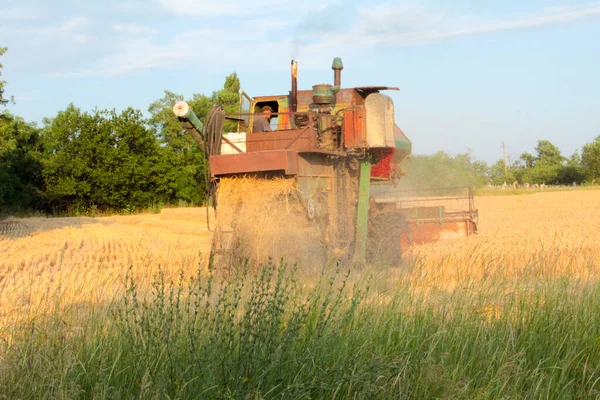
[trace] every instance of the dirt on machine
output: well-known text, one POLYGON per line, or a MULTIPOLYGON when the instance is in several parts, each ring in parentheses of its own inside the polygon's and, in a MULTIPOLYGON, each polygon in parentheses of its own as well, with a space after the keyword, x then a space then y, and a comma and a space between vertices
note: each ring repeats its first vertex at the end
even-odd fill
POLYGON ((224 260, 231 262, 247 257, 259 263, 271 259, 285 258, 292 262, 311 263, 329 259, 365 262, 399 263, 403 252, 411 245, 471 235, 477 232, 477 212, 470 187, 400 190, 398 184, 404 174, 401 166, 411 154, 412 144, 395 122, 393 99, 382 92, 399 90, 395 87, 381 86, 341 87, 342 59, 333 60, 334 84, 316 84, 309 90, 298 90, 298 62, 291 62, 291 91, 283 95, 252 97, 240 90, 240 111, 230 115, 216 105, 202 122, 185 102, 175 103, 173 110, 185 129, 196 141, 208 159, 210 182, 208 194, 215 209, 215 219, 208 222, 214 232, 213 251, 224 260), (255 129, 266 108, 271 110, 268 129, 255 129), (222 132, 226 118, 238 122, 237 132, 222 132))

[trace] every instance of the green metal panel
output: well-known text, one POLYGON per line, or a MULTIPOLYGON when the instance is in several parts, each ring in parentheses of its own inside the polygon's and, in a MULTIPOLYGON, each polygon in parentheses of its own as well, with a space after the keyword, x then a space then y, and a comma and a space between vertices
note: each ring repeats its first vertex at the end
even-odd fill
POLYGON ((392 162, 393 162, 398 166, 402 165, 410 155, 412 151, 412 144, 410 140, 404 134, 400 128, 396 124, 394 134, 394 143, 396 151, 395 151, 392 162))
POLYGON ((369 210, 370 190, 371 162, 367 159, 363 159, 360 163, 359 190, 358 195, 358 199, 356 233, 356 256, 359 261, 364 262, 366 258, 368 227, 369 210))
POLYGON ((340 57, 335 57, 333 61, 332 68, 333 69, 343 69, 343 65, 342 60, 340 57))
POLYGON ((205 150, 203 127, 203 125, 200 120, 194 113, 187 102, 183 101, 178 101, 173 107, 173 112, 180 120, 182 124, 183 129, 192 136, 192 137, 197 143, 201 150, 204 152, 205 150))
POLYGON ((328 84, 319 84, 317 85, 313 85, 313 101, 318 104, 330 104, 334 101, 336 92, 333 86, 328 84))
POLYGON ((190 109, 189 114, 187 118, 198 131, 202 134, 203 134, 203 125, 200 119, 196 116, 194 112, 190 109))
POLYGON ((398 150, 404 151, 409 154, 411 153, 412 147, 412 143, 405 137, 406 136, 402 137, 396 135, 395 138, 395 148, 398 150))

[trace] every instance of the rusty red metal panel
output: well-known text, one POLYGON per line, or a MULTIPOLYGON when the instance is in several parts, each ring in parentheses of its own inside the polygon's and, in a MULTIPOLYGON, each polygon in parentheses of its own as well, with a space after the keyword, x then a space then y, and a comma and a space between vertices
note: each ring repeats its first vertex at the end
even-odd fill
POLYGON ((466 221, 443 222, 439 223, 435 222, 415 223, 409 224, 409 227, 411 243, 416 245, 434 242, 439 240, 460 238, 469 236, 477 231, 473 222, 464 220, 466 221))
POLYGON ((344 145, 345 148, 360 147, 365 147, 366 132, 364 126, 365 121, 363 108, 351 108, 344 111, 344 121, 343 125, 344 145))
POLYGON ((252 133, 246 134, 246 149, 247 153, 271 150, 309 150, 317 148, 318 141, 316 132, 309 127, 300 129, 270 132, 252 133))
POLYGON ((277 150, 273 151, 265 151, 249 153, 220 155, 211 156, 209 161, 210 163, 211 176, 215 177, 224 175, 239 174, 270 171, 282 171, 287 175, 297 175, 298 171, 298 152, 295 150, 277 150))
POLYGON ((372 167, 371 172, 371 177, 374 178, 390 179, 393 175, 395 171, 395 164, 391 163, 395 152, 395 148, 390 148, 388 149, 383 149, 382 154, 382 158, 372 167))

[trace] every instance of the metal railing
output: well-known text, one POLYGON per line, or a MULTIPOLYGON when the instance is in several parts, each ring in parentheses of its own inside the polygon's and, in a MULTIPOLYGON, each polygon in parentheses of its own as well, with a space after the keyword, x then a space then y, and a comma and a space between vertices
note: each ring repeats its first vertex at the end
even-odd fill
MULTIPOLYGON (((310 118, 311 113, 303 111, 304 112, 271 112, 271 119, 270 123, 272 131, 279 131, 302 128, 311 123, 310 118)), ((230 120, 238 121, 238 132, 250 132, 251 130, 249 126, 248 126, 251 116, 258 116, 262 113, 228 113, 227 116, 230 120)), ((316 118, 320 117, 317 113, 316 118)))

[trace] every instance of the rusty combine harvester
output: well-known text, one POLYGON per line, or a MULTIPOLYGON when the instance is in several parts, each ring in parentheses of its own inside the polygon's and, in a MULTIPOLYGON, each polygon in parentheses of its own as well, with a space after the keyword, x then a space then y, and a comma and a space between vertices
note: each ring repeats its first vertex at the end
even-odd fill
POLYGON ((401 249, 412 243, 423 243, 451 237, 467 236, 476 232, 477 214, 470 189, 458 188, 403 192, 395 188, 402 174, 400 167, 411 154, 412 144, 395 122, 393 100, 381 92, 399 88, 385 86, 341 87, 342 60, 336 57, 333 62, 334 83, 314 85, 311 90, 297 90, 297 62, 292 61, 291 90, 288 94, 252 98, 240 90, 240 113, 226 116, 222 109, 215 106, 203 124, 185 102, 178 102, 172 109, 186 131, 193 136, 208 158, 211 178, 216 185, 222 177, 251 176, 267 179, 277 176, 294 177, 297 194, 308 219, 323 226, 323 240, 336 256, 343 255, 349 259, 362 260, 382 254, 400 255, 401 249), (254 121, 266 105, 272 109, 271 132, 253 132, 254 121), (223 134, 222 129, 225 117, 238 121, 238 132, 223 134))

